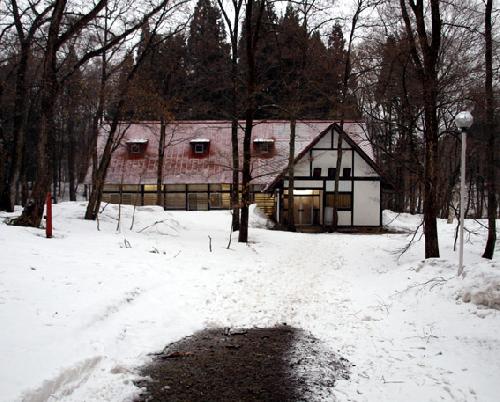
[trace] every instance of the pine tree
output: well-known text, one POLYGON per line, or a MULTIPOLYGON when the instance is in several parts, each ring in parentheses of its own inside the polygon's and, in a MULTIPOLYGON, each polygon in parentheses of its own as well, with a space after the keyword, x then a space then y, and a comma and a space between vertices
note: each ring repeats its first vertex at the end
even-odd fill
POLYGON ((231 85, 230 78, 230 48, 226 41, 226 34, 220 11, 210 0, 199 0, 195 8, 190 28, 188 40, 188 82, 186 90, 189 110, 188 114, 191 119, 202 119, 227 118, 225 111, 229 110, 230 92, 231 85))

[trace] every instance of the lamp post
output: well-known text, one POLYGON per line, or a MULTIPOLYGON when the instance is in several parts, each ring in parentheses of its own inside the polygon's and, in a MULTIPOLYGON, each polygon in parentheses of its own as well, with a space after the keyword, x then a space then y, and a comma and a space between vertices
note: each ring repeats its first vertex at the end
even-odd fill
POLYGON ((464 226, 465 200, 465 175, 466 153, 466 131, 473 123, 473 117, 469 111, 464 111, 457 114, 455 118, 455 124, 461 131, 461 174, 460 197, 460 212, 459 255, 458 277, 463 273, 463 260, 464 226))

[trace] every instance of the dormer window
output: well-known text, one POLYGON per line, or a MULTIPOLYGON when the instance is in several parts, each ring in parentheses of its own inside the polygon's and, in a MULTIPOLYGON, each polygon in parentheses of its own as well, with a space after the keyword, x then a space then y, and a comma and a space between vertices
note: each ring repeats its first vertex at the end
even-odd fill
POLYGON ((126 142, 128 152, 131 157, 139 157, 143 156, 148 144, 148 140, 146 139, 128 139, 126 142))
POLYGON ((209 150, 210 140, 205 138, 197 138, 191 140, 190 143, 193 154, 195 156, 199 157, 207 155, 209 150))
POLYGON ((205 144, 199 143, 194 145, 194 150, 195 154, 201 154, 205 153, 205 144))
POLYGON ((271 154, 274 149, 274 139, 266 138, 255 138, 253 142, 254 144, 254 148, 257 154, 264 156, 267 156, 271 154))

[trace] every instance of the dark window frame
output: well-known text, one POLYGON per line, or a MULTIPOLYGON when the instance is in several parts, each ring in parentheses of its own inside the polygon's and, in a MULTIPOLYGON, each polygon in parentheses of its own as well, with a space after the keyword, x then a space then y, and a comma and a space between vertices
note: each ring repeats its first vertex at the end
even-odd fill
POLYGON ((135 155, 140 154, 141 154, 141 145, 136 143, 132 143, 131 145, 130 143, 130 153, 135 155))
POLYGON ((342 177, 349 178, 351 178, 351 168, 343 168, 342 175, 342 177))
POLYGON ((333 180, 336 176, 336 168, 328 168, 328 178, 332 179, 333 177, 333 180))
POLYGON ((322 170, 321 168, 313 168, 313 173, 312 177, 323 177, 321 176, 322 170))
POLYGON ((207 148, 205 143, 194 143, 194 148, 193 150, 195 154, 200 155, 204 154, 205 153, 207 148))

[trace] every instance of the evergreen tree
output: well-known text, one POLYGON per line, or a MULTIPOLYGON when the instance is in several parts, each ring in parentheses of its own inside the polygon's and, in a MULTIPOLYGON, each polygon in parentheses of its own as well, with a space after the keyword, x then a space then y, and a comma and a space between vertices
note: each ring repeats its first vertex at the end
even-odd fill
MULTIPOLYGON (((273 3, 269 2, 265 5, 260 22, 259 35, 259 45, 256 50, 255 55, 255 70, 258 92, 255 97, 258 108, 254 118, 263 118, 276 117, 276 109, 269 106, 279 104, 277 96, 279 82, 281 75, 281 66, 278 45, 278 18, 275 11, 273 3)), ((240 41, 241 56, 240 61, 241 66, 240 71, 243 78, 247 74, 246 47, 246 37, 245 20, 242 25, 242 33, 240 41)), ((254 21, 258 18, 258 14, 253 14, 254 21)), ((258 9, 258 4, 254 8, 258 9)))
POLYGON ((220 11, 210 0, 199 0, 195 8, 190 28, 188 42, 188 81, 186 89, 187 97, 188 117, 192 119, 202 119, 227 118, 226 112, 229 108, 229 101, 231 84, 230 79, 230 48, 226 40, 226 34, 220 11))

